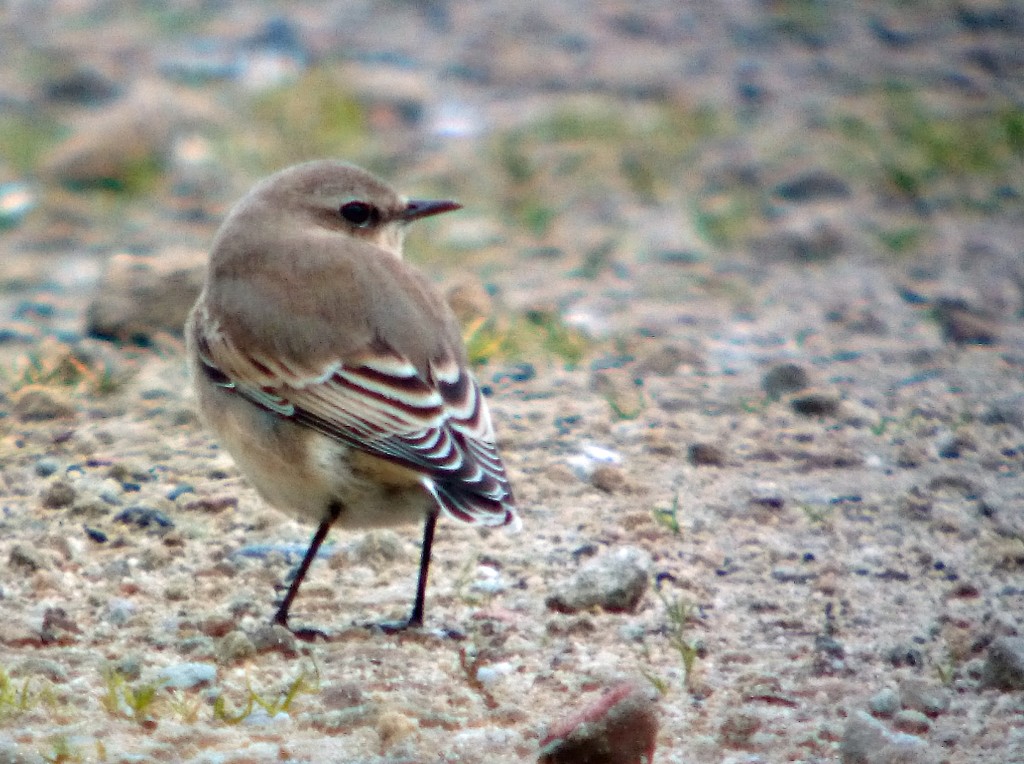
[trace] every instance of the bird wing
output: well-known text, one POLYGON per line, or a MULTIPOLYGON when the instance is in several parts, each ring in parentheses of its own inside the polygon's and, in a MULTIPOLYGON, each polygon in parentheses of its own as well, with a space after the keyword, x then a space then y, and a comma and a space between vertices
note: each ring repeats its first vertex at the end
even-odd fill
POLYGON ((493 525, 516 523, 514 500, 496 444, 489 412, 475 378, 453 358, 433 359, 424 373, 397 351, 378 339, 365 352, 312 369, 287 360, 244 353, 217 327, 197 321, 195 341, 203 372, 217 386, 236 392, 258 406, 346 444, 421 473, 425 485, 446 513, 466 523, 493 525))

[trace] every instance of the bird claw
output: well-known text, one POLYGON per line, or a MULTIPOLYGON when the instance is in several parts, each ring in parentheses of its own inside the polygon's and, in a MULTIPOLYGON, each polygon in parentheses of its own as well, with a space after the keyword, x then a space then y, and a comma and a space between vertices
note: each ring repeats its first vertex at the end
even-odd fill
POLYGON ((364 628, 390 635, 398 634, 403 632, 422 628, 422 622, 411 619, 404 619, 404 620, 373 622, 362 624, 364 628))
POLYGON ((318 640, 330 641, 331 637, 327 632, 313 627, 302 627, 296 628, 286 627, 293 635, 298 640, 305 642, 315 642, 318 640))
POLYGON ((453 641, 463 641, 467 638, 465 633, 456 629, 448 628, 438 628, 424 629, 422 622, 416 622, 408 620, 374 622, 361 624, 364 628, 388 635, 393 635, 407 633, 453 641))
POLYGON ((305 642, 314 642, 320 639, 326 641, 330 641, 330 635, 326 632, 320 629, 312 627, 293 627, 288 624, 287 616, 282 617, 279 612, 272 620, 272 624, 280 626, 290 632, 297 640, 305 642))

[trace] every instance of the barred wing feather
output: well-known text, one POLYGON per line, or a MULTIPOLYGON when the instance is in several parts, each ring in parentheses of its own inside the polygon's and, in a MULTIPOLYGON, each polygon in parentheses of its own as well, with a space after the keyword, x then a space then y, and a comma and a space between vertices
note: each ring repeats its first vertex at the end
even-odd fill
POLYGON ((446 513, 466 523, 497 525, 517 522, 511 490, 497 449, 490 415, 473 375, 453 361, 432 362, 428 375, 421 374, 412 363, 394 351, 376 351, 353 363, 335 363, 319 370, 299 368, 267 359, 240 355, 223 335, 196 338, 206 375, 218 385, 237 392, 261 407, 309 427, 349 445, 422 473, 425 485, 446 513))

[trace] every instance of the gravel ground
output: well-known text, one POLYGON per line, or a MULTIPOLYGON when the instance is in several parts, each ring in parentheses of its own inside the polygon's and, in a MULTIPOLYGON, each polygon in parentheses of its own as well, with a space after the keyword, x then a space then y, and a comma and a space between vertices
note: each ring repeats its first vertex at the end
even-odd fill
POLYGON ((0 29, 8 59, 1 70, 0 241, 0 458, 0 762, 507 762, 574 761, 544 739, 575 711, 611 719, 601 694, 632 687, 638 734, 654 734, 654 762, 1024 762, 1024 288, 1021 73, 1024 14, 1018 3, 835 3, 449 4, 304 3, 253 10, 239 3, 154 5, 143 12, 89 2, 12 6, 0 29), (451 193, 467 208, 410 236, 410 257, 432 271, 465 321, 524 519, 520 534, 440 523, 423 631, 386 636, 363 625, 404 615, 412 599, 418 551, 417 529, 334 535, 292 610, 295 621, 324 629, 330 638, 307 645, 267 626, 279 588, 313 532, 263 504, 194 416, 178 327, 195 293, 206 247, 227 206, 260 174, 312 153, 339 153, 376 169, 410 194, 451 193), (309 128, 304 114, 331 114, 328 127, 309 128))

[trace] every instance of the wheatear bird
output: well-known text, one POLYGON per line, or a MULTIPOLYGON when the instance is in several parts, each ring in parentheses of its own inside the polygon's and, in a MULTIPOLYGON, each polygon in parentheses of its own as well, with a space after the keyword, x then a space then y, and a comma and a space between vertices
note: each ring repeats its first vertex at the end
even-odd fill
POLYGON ((233 208, 214 239, 205 286, 186 324, 187 345, 200 411, 242 471, 271 505, 319 525, 273 621, 288 628, 289 609, 316 553, 332 526, 367 529, 423 519, 422 552, 414 606, 407 622, 386 627, 390 630, 421 625, 433 534, 439 510, 463 522, 491 526, 520 523, 485 401, 468 365, 458 323, 442 297, 423 274, 402 260, 403 235, 408 222, 461 208, 455 201, 408 201, 367 171, 339 161, 317 161, 290 167, 260 182, 233 208))

